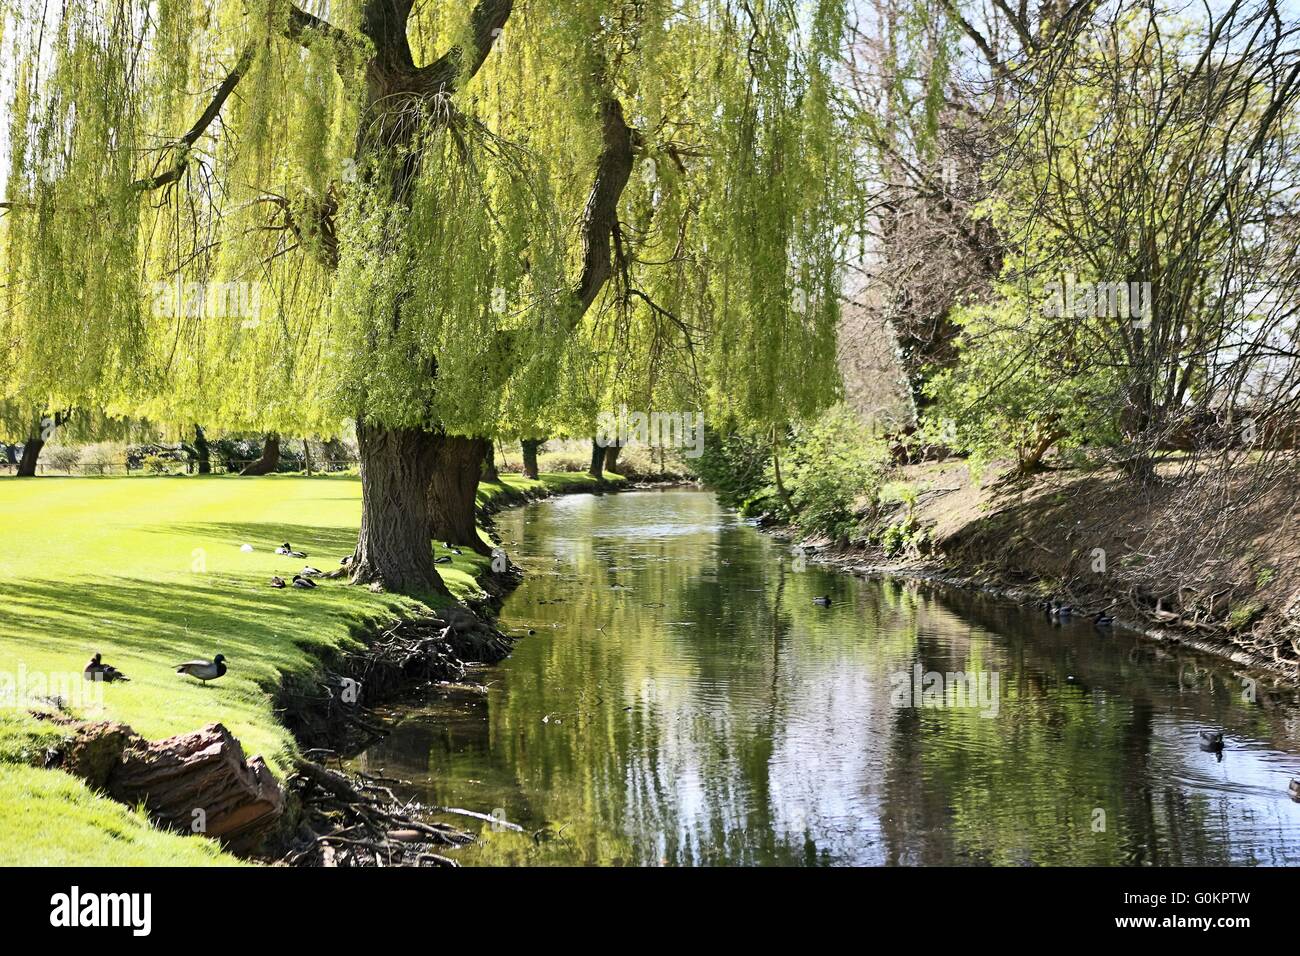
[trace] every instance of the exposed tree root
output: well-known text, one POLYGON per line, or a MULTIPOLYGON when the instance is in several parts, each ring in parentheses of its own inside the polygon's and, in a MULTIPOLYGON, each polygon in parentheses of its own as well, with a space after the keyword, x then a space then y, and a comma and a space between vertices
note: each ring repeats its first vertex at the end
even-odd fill
POLYGON ((362 774, 351 777, 304 759, 287 785, 302 807, 299 824, 288 850, 279 861, 287 865, 335 867, 443 866, 454 867, 460 864, 437 851, 473 842, 473 835, 453 827, 421 819, 421 806, 398 800, 385 779, 362 774))

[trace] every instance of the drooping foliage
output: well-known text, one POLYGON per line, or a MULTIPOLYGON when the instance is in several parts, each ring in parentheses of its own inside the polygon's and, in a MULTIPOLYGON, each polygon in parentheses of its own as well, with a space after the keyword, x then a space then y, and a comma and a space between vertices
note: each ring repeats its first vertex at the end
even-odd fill
POLYGON ((9 130, 0 255, 5 277, 0 322, 1 393, 56 407, 93 407, 215 427, 329 433, 346 417, 469 434, 589 433, 598 410, 620 402, 699 407, 757 425, 805 418, 834 397, 833 355, 849 168, 831 105, 831 71, 843 39, 843 0, 657 0, 408 4, 398 0, 341 0, 304 9, 280 0, 166 0, 150 5, 81 0, 54 10, 31 4, 4 8, 9 130), (607 188, 619 175, 615 119, 625 124, 631 169, 625 188, 607 188))

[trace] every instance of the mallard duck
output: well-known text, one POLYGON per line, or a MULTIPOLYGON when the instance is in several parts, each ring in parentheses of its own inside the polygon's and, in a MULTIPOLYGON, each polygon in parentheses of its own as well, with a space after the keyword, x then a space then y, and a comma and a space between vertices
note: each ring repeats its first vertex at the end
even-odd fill
POLYGON ((304 566, 299 573, 300 576, 310 578, 322 575, 324 573, 317 568, 310 566, 304 566))
POLYGON ((349 566, 353 561, 353 555, 347 555, 340 559, 339 566, 345 567, 349 566))
POLYGON ((448 564, 452 562, 452 558, 449 556, 440 556, 434 559, 434 563, 437 565, 441 565, 448 564))
POLYGON ((452 553, 457 555, 461 555, 462 551, 458 547, 454 545, 449 542, 444 542, 444 547, 452 553))
POLYGON ((1170 611, 1164 608, 1164 601, 1162 597, 1157 602, 1153 615, 1157 620, 1163 623, 1174 623, 1181 620, 1181 615, 1175 612, 1170 611))
POLYGON ((1288 790, 1293 801, 1300 802, 1300 778, 1290 780, 1288 790))
POLYGON ((277 576, 273 576, 270 581, 269 586, 276 589, 282 589, 286 587, 286 583, 282 577, 277 576))
POLYGON ((221 677, 227 673, 224 655, 218 653, 212 661, 200 660, 189 661, 176 666, 176 673, 192 676, 201 680, 205 686, 207 682, 221 677))
POLYGON ((281 546, 275 549, 275 554, 297 558, 307 558, 307 553, 293 550, 289 542, 284 542, 281 546))
POLYGON ((1052 617, 1067 617, 1071 616, 1074 610, 1073 605, 1066 605, 1056 601, 1052 601, 1050 613, 1052 617))
POLYGON ((1104 612, 1098 612, 1093 619, 1094 626, 1098 628, 1107 628, 1113 626, 1115 622, 1114 616, 1108 615, 1104 612))
POLYGON ((312 589, 318 586, 312 579, 299 575, 295 575, 292 580, 293 587, 303 589, 312 589))
POLYGON ((123 673, 112 666, 102 662, 102 657, 101 653, 95 653, 82 672, 86 680, 100 680, 104 682, 129 682, 129 678, 123 673))
POLYGON ((813 598, 813 603, 820 606, 827 607, 831 606, 832 602, 830 596, 818 596, 813 598))
POLYGON ((1208 751, 1214 751, 1223 749, 1224 745, 1224 736, 1222 732, 1203 730, 1199 732, 1199 740, 1201 748, 1208 751))

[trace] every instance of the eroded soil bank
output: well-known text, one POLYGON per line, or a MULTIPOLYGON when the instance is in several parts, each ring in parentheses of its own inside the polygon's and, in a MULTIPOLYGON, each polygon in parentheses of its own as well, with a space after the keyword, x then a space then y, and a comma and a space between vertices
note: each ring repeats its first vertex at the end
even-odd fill
POLYGON ((1170 465, 1155 485, 1139 486, 1113 471, 1052 471, 1020 480, 990 468, 975 481, 966 462, 950 461, 905 467, 900 477, 913 488, 913 497, 872 517, 872 535, 848 543, 801 538, 795 529, 777 527, 770 530, 807 548, 807 557, 863 575, 904 575, 990 591, 1031 604, 1054 600, 1074 606, 1076 617, 1105 611, 1123 625, 1163 642, 1180 643, 1296 683, 1300 676, 1300 488, 1295 475, 1257 487, 1247 469, 1224 483, 1191 480, 1170 465), (879 543, 888 527, 907 529, 906 543, 888 550, 879 543))

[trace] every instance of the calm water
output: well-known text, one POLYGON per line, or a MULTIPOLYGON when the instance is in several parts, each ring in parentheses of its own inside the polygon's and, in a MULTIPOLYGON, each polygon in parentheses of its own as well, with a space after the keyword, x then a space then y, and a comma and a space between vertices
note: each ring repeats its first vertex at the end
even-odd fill
POLYGON ((359 758, 356 765, 410 781, 398 790, 427 804, 492 812, 526 828, 524 835, 484 824, 480 843, 457 852, 465 864, 1300 864, 1300 806, 1289 799, 1286 784, 1300 773, 1300 706, 1295 695, 1260 682, 1254 703, 1243 699, 1242 677, 1229 668, 1081 624, 1059 626, 993 598, 909 583, 860 579, 795 562, 788 548, 760 534, 699 491, 567 497, 507 512, 498 519, 503 541, 529 577, 504 608, 502 626, 525 636, 507 662, 476 675, 490 686, 487 695, 445 694, 406 710, 397 732, 359 758), (1223 728, 1228 743, 1221 757, 1200 750, 1198 731, 1223 728), (945 675, 946 696, 911 691, 931 671, 945 675), (974 674, 977 689, 960 700, 947 673, 974 674), (816 595, 832 596, 830 609, 813 604, 816 595))

